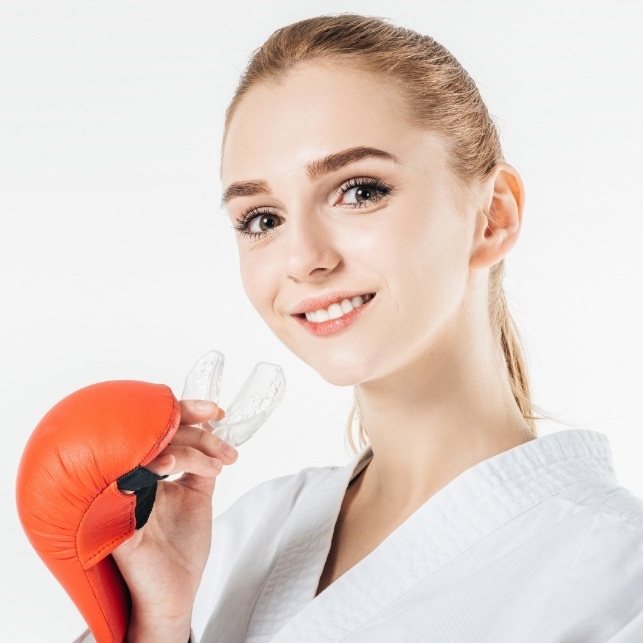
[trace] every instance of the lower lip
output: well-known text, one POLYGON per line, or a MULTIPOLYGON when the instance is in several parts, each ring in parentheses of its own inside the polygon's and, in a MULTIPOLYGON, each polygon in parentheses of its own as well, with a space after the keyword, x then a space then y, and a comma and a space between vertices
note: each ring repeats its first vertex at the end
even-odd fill
POLYGON ((336 334, 344 330, 353 323, 361 316, 374 300, 375 296, 359 307, 352 310, 348 313, 339 318, 329 320, 324 322, 318 323, 309 322, 305 317, 294 316, 295 320, 301 324, 307 331, 316 336, 324 336, 336 334))

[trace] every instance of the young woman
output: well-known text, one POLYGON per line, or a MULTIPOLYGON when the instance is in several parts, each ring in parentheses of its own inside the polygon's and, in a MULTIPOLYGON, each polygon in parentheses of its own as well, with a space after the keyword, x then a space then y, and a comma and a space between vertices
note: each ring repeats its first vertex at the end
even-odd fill
POLYGON ((347 14, 306 20, 276 31, 253 56, 227 112, 221 166, 224 200, 237 235, 242 277, 247 296, 277 337, 329 383, 354 387, 360 438, 354 459, 345 467, 310 468, 259 484, 211 523, 213 486, 221 466, 235 461, 218 439, 193 425, 221 412, 211 405, 182 402, 182 424, 173 442, 149 468, 161 475, 185 471, 180 480, 159 482, 155 507, 146 526, 113 553, 134 599, 128 637, 129 642, 344 641, 543 641, 643 641, 643 502, 616 483, 607 436, 591 430, 566 430, 538 437, 526 369, 502 289, 504 260, 520 234, 525 189, 518 172, 503 160, 497 132, 472 79, 449 52, 431 38, 375 18, 347 14))

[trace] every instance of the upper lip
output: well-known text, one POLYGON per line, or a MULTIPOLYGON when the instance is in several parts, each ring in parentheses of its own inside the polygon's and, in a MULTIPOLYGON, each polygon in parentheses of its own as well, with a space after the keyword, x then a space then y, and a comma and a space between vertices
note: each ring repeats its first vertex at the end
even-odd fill
POLYGON ((334 303, 338 303, 345 299, 351 299, 356 296, 362 296, 368 294, 375 294, 370 291, 337 291, 330 292, 320 296, 307 298, 303 300, 291 311, 291 315, 301 314, 327 308, 329 306, 334 303))

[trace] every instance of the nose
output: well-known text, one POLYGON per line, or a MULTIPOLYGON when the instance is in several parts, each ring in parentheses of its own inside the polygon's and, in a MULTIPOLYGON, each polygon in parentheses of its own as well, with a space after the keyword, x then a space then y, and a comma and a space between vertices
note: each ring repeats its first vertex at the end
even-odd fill
POLYGON ((330 227, 331 223, 312 213, 295 213, 288 218, 283 258, 285 272, 288 278, 298 281, 306 281, 316 277, 321 277, 335 270, 341 262, 341 255, 333 238, 333 232, 330 227))

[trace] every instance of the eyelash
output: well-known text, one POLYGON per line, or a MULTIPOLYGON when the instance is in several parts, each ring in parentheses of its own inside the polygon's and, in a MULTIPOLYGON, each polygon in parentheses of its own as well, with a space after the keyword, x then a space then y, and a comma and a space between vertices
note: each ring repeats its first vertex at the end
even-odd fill
MULTIPOLYGON (((359 208, 378 202, 392 191, 392 187, 382 182, 378 179, 368 178, 352 178, 345 182, 338 190, 339 194, 343 195, 352 189, 358 187, 375 189, 380 193, 376 198, 370 199, 366 202, 359 202, 356 204, 350 204, 352 207, 359 208)), ((233 227, 242 235, 254 239, 260 238, 271 231, 254 232, 249 230, 249 223, 260 215, 279 216, 269 210, 258 208, 251 208, 241 214, 233 227)))

